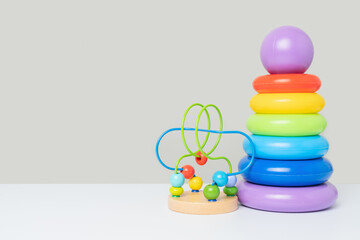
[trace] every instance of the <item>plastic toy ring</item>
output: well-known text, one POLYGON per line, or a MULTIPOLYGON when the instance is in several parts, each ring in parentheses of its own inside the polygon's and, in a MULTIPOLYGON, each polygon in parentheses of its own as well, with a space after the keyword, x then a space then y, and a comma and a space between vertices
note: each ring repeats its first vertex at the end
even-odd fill
MULTIPOLYGON (((251 168, 243 174, 244 179, 250 182, 263 185, 274 186, 285 186, 289 187, 308 186, 320 184, 326 182, 332 174, 333 170, 331 163, 325 158, 320 158, 308 160, 288 161, 282 161, 256 158, 251 168)), ((241 169, 249 163, 250 158, 246 156, 239 163, 238 167, 241 169)))
POLYGON ((252 97, 250 101, 250 106, 254 112, 259 113, 284 114, 315 113, 321 111, 325 104, 325 101, 321 95, 314 93, 270 93, 266 94, 258 94, 252 97))
POLYGON ((239 182, 237 185, 238 191, 237 195, 241 204, 253 208, 267 211, 284 212, 309 212, 322 210, 331 207, 337 199, 338 194, 336 188, 330 183, 325 183, 320 185, 305 187, 272 187, 259 185, 246 182, 239 182))
POLYGON ((271 74, 269 75, 265 75, 257 77, 253 82, 253 86, 255 90, 259 93, 313 93, 319 90, 321 86, 321 81, 317 76, 309 74, 271 74))
MULTIPOLYGON (((302 160, 319 158, 323 156, 327 153, 329 148, 329 144, 327 140, 322 136, 289 137, 264 136, 258 135, 252 135, 251 138, 255 144, 256 148, 256 158, 268 159, 283 160, 302 160)), ((248 155, 252 156, 252 151, 250 143, 247 139, 244 139, 243 146, 244 150, 248 155)))
POLYGON ((310 136, 317 135, 324 131, 326 127, 327 123, 325 119, 322 115, 318 114, 254 114, 248 118, 247 122, 247 126, 248 130, 254 134, 260 135, 273 136, 310 136))

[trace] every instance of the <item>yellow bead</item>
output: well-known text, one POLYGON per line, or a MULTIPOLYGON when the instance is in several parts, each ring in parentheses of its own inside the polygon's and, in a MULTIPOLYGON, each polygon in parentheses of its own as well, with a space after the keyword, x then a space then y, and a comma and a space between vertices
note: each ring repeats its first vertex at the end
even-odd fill
POLYGON ((194 177, 189 180, 189 185, 192 190, 200 190, 203 184, 203 182, 201 178, 199 177, 194 177))
POLYGON ((171 187, 169 190, 172 196, 175 197, 179 197, 183 192, 184 191, 182 187, 171 187))

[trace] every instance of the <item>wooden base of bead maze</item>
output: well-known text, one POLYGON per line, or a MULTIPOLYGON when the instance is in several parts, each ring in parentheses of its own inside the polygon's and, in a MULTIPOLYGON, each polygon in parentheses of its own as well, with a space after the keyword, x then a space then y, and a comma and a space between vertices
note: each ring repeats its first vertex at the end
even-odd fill
POLYGON ((237 210, 239 205, 237 196, 229 197, 225 195, 225 194, 221 192, 216 202, 209 202, 204 196, 202 191, 198 192, 185 191, 180 197, 176 198, 169 195, 168 201, 168 205, 169 209, 177 212, 189 214, 209 215, 214 214, 219 214, 228 213, 237 210))

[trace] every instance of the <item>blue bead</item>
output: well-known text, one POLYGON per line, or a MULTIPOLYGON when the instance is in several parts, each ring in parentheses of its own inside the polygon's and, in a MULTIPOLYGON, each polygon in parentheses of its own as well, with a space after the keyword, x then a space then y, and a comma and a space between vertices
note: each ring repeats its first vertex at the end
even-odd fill
POLYGON ((231 187, 235 186, 235 185, 237 181, 237 177, 234 175, 230 176, 228 176, 228 181, 226 185, 226 187, 231 187))
POLYGON ((226 173, 222 171, 219 171, 215 172, 213 176, 213 180, 217 185, 217 186, 221 187, 226 185, 228 181, 228 177, 226 173))
POLYGON ((170 178, 170 182, 173 187, 180 187, 184 184, 185 180, 185 176, 184 178, 183 174, 179 173, 173 173, 170 178))

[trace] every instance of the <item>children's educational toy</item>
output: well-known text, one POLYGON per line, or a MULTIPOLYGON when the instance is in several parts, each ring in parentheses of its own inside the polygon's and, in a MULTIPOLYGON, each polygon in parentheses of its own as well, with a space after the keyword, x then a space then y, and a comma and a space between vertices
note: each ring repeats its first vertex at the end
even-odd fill
MULTIPOLYGON (((331 163, 323 157, 328 152, 328 143, 325 138, 318 135, 324 131, 327 123, 324 117, 317 113, 325 106, 324 98, 315 93, 320 87, 321 83, 318 77, 304 73, 311 64, 313 57, 313 46, 309 37, 301 30, 295 27, 285 26, 273 30, 264 40, 261 47, 261 59, 264 66, 270 74, 256 78, 253 83, 254 89, 259 93, 251 99, 250 106, 255 112, 247 121, 247 129, 253 133, 251 137, 256 146, 254 163, 243 175, 246 182, 241 182, 237 185, 239 201, 244 205, 253 208, 270 211, 285 212, 304 212, 321 210, 330 207, 335 201, 337 197, 337 192, 335 187, 329 183, 325 183, 330 177, 333 171, 331 163)), ((248 164, 250 157, 244 157, 239 163, 239 169, 248 164)), ((248 155, 252 157, 253 151, 249 151, 249 143, 245 140, 243 146, 248 155)))
POLYGON ((186 110, 179 128, 172 128, 164 132, 157 141, 156 148, 156 156, 161 165, 172 172, 170 176, 170 194, 168 198, 168 205, 171 210, 184 213, 197 214, 215 214, 231 212, 238 208, 238 200, 242 205, 256 209, 279 212, 308 212, 326 209, 333 205, 337 198, 337 190, 332 184, 327 182, 333 172, 333 168, 329 160, 323 157, 328 152, 329 146, 328 142, 324 137, 319 135, 325 130, 327 123, 324 117, 318 113, 326 105, 323 97, 315 92, 321 87, 321 81, 317 76, 305 73, 312 63, 314 51, 312 42, 308 35, 299 28, 288 26, 283 26, 274 30, 267 35, 262 44, 260 54, 263 65, 270 74, 258 77, 253 82, 253 87, 259 93, 250 100, 250 107, 256 112, 247 119, 247 128, 253 135, 249 136, 241 131, 223 131, 223 120, 219 108, 212 104, 204 106, 200 104, 193 104, 186 110), (239 134, 245 137, 243 148, 247 155, 241 159, 238 165, 238 171, 233 171, 230 160, 222 156, 214 156, 214 152, 218 145, 223 134, 239 134), (178 159, 173 167, 168 166, 161 158, 159 152, 159 145, 164 136, 175 131, 179 131, 185 148, 187 152, 178 159), (191 157, 199 167, 205 166, 209 160, 225 160, 229 166, 227 171, 215 171, 212 177, 212 183, 203 187, 203 179, 196 174, 196 170, 193 165, 180 165, 182 160, 191 157), (194 107, 200 108, 194 128, 185 127, 185 120, 188 113, 194 107), (220 125, 218 130, 212 130, 210 118, 209 108, 214 109, 218 114, 220 125), (185 139, 185 131, 193 131, 196 144, 196 149, 191 150, 185 139), (216 141, 210 150, 204 151, 209 139, 210 134, 216 134, 216 141), (207 117, 207 129, 199 128, 200 119, 203 114, 207 117), (187 180, 191 190, 184 191, 183 186, 187 180), (204 140, 200 143, 199 132, 205 134, 204 140), (238 182, 236 175, 243 174, 244 179, 238 182), (223 186, 223 193, 219 190, 223 186))
POLYGON ((192 104, 186 111, 183 117, 181 127, 169 129, 162 134, 158 140, 156 146, 156 153, 158 160, 162 166, 173 172, 170 178, 170 194, 168 202, 169 208, 174 211, 185 213, 198 214, 216 214, 234 211, 238 208, 238 200, 236 196, 237 188, 235 185, 237 181, 236 175, 243 173, 252 165, 255 154, 255 145, 248 135, 240 131, 223 131, 223 120, 219 108, 212 104, 204 106, 200 104, 192 104), (233 172, 231 163, 229 159, 222 156, 217 157, 211 156, 220 142, 221 134, 239 134, 245 136, 249 143, 249 148, 253 157, 249 157, 249 163, 237 172, 233 172), (189 152, 179 158, 174 167, 170 167, 163 162, 159 154, 159 146, 161 141, 165 135, 174 131, 180 131, 185 149, 189 152), (225 160, 228 165, 228 172, 220 171, 216 171, 213 175, 211 184, 206 185, 201 192, 203 182, 201 178, 197 176, 193 166, 189 165, 179 166, 182 160, 189 157, 193 157, 196 163, 200 166, 204 166, 208 160, 225 160), (186 117, 188 113, 194 107, 200 107, 201 109, 196 120, 195 128, 187 128, 184 126, 186 117), (211 123, 208 108, 214 108, 218 114, 220 122, 219 130, 210 130, 211 123), (193 131, 197 146, 196 151, 190 150, 185 138, 184 131, 193 131), (203 150, 208 141, 210 133, 218 134, 217 140, 214 146, 206 153, 203 150), (206 113, 208 129, 199 129, 200 118, 204 112, 206 113), (192 191, 184 191, 182 187, 185 183, 185 179, 189 180, 189 186, 192 191), (199 132, 207 132, 203 143, 200 143, 199 136, 199 132), (223 193, 221 193, 219 187, 223 187, 223 193))

